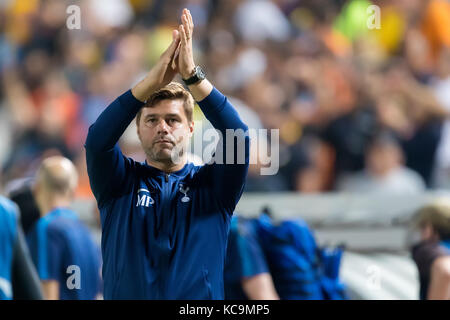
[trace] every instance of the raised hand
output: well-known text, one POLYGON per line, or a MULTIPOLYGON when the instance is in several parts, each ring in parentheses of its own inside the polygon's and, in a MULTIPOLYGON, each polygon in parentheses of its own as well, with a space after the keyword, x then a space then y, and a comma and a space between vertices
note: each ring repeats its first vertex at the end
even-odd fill
POLYGON ((172 63, 180 43, 179 30, 173 30, 172 38, 172 42, 166 50, 160 57, 160 58, 150 71, 147 76, 132 89, 132 94, 139 100, 144 102, 155 91, 171 82, 177 73, 178 72, 177 65, 172 63))
POLYGON ((195 68, 195 64, 193 56, 193 52, 192 39, 194 27, 193 20, 189 10, 184 9, 181 16, 181 21, 182 23, 179 27, 180 42, 178 51, 178 55, 176 63, 178 71, 183 79, 188 79, 192 74, 195 68))

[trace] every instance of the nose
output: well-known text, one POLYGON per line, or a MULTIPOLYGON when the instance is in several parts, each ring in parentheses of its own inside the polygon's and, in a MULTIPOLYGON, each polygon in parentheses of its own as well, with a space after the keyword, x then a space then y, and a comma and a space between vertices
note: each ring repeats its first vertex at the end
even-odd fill
POLYGON ((168 134, 169 132, 169 127, 165 120, 163 118, 162 120, 158 122, 157 129, 157 133, 160 134, 168 134))

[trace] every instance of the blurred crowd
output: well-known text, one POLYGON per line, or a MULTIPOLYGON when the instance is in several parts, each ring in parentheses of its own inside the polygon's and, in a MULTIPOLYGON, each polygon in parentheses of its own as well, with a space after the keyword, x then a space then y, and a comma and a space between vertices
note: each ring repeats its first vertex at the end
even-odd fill
MULTIPOLYGON (((280 129, 280 170, 273 176, 259 175, 264 158, 251 165, 246 188, 247 192, 294 191, 305 193, 335 191, 362 192, 417 193, 429 188, 450 188, 450 0, 176 0, 7 0, 0 2, 0 183, 7 191, 12 181, 34 175, 37 166, 44 157, 61 154, 76 163, 80 178, 77 197, 92 198, 85 166, 84 143, 88 127, 111 101, 141 79, 171 41, 171 30, 177 26, 181 10, 186 6, 192 13, 195 25, 194 40, 196 62, 203 67, 212 83, 230 98, 250 128, 280 129), (81 15, 81 28, 71 30, 66 26, 69 5, 79 5, 81 15), (368 10, 372 4, 380 7, 380 29, 376 28, 376 11, 368 10)), ((137 138, 132 131, 124 136, 121 143, 125 154, 144 160, 137 138)), ((197 108, 194 118, 201 121, 202 114, 197 108)))

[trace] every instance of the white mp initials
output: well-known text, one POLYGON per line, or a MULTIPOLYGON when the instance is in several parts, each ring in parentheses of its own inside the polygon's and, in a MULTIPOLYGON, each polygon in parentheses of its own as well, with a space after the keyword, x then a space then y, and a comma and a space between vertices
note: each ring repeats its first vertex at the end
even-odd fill
POLYGON ((144 189, 139 189, 138 191, 137 202, 136 207, 141 206, 149 207, 149 205, 153 205, 154 204, 154 200, 152 199, 148 190, 144 189), (140 195, 141 191, 149 194, 144 194, 140 195))

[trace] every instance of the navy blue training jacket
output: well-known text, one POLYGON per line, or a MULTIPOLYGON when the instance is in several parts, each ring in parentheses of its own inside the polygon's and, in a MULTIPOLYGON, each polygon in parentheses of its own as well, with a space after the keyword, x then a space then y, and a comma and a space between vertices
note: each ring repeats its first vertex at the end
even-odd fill
MULTIPOLYGON (((137 162, 123 155, 117 143, 122 134, 144 104, 135 98, 129 90, 119 97, 106 108, 89 130, 85 146, 90 184, 97 201, 101 216, 104 293, 105 299, 224 299, 223 272, 227 240, 232 213, 243 191, 249 163, 249 137, 245 136, 245 164, 209 164, 198 167, 189 162, 179 171, 168 174, 147 164, 137 162)), ((224 133, 226 129, 248 129, 224 95, 214 88, 210 95, 198 103, 204 114, 214 127, 224 133)), ((238 146, 235 142, 235 159, 238 146)))

